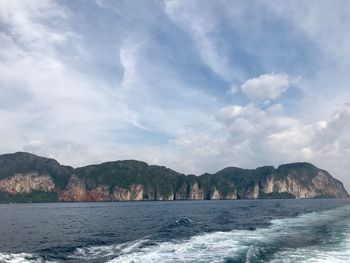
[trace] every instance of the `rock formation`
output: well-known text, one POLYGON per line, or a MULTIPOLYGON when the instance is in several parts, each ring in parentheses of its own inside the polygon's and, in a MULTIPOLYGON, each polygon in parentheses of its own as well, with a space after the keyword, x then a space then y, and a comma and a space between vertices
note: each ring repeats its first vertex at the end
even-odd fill
POLYGON ((341 182, 332 177, 327 171, 320 169, 309 163, 297 163, 282 165, 277 168, 268 166, 250 170, 232 167, 226 168, 214 174, 205 174, 198 176, 181 174, 162 166, 149 165, 143 162, 133 160, 110 162, 73 169, 72 167, 60 165, 56 160, 41 157, 28 153, 19 152, 19 153, 0 155, 0 202, 48 202, 101 201, 130 201, 153 200, 223 200, 269 198, 312 198, 329 197, 338 198, 349 197, 341 182))

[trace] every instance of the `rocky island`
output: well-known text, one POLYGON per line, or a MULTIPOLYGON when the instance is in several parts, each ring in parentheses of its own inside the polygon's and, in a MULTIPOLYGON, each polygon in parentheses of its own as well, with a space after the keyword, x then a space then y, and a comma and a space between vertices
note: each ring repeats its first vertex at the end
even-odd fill
POLYGON ((0 202, 4 203, 13 202, 64 202, 87 201, 130 201, 153 200, 224 200, 270 198, 322 198, 326 197, 337 198, 349 197, 342 183, 330 175, 327 171, 320 169, 309 163, 295 163, 280 165, 277 169, 272 166, 267 166, 254 169, 244 169, 233 167, 226 168, 213 174, 206 173, 199 176, 182 174, 163 166, 149 165, 144 162, 132 160, 109 162, 77 168, 61 165, 56 160, 37 156, 31 153, 17 152, 18 153, 0 155, 0 202))

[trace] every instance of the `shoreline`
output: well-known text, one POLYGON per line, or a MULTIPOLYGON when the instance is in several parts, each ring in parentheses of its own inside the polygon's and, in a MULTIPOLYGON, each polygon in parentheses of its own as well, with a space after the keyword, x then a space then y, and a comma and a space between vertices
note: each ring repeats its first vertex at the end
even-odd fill
POLYGON ((327 197, 321 198, 323 197, 319 198, 268 198, 246 199, 207 199, 199 200, 191 199, 193 200, 188 199, 178 200, 137 200, 115 201, 75 201, 53 202, 12 202, 4 203, 0 202, 0 205, 6 205, 29 204, 77 204, 82 203, 86 204, 105 203, 143 203, 147 202, 151 203, 156 202, 164 203, 181 202, 212 202, 210 201, 217 202, 224 201, 228 202, 233 201, 233 202, 246 201, 255 201, 278 200, 296 200, 294 201, 301 200, 350 200, 350 197, 342 197, 338 198, 334 197, 327 197))

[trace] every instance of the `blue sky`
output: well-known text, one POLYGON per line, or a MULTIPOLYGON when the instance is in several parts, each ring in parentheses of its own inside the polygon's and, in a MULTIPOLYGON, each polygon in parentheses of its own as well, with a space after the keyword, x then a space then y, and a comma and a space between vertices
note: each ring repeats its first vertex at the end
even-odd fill
POLYGON ((116 159, 139 159, 154 164, 161 164, 185 173, 214 172, 226 166, 238 166, 248 168, 298 161, 308 161, 327 170, 350 186, 349 168, 350 146, 350 93, 349 89, 350 71, 350 3, 346 1, 219 1, 109 1, 105 0, 87 1, 5 1, 0 1, 0 147, 2 153, 24 150, 58 159, 62 163, 76 166, 116 159))

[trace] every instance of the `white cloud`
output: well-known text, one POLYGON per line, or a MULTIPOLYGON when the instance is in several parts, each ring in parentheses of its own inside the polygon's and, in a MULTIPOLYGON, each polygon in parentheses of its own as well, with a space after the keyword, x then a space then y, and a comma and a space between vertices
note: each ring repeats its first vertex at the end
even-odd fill
POLYGON ((350 123, 346 122, 350 116, 349 106, 344 105, 328 119, 314 122, 304 122, 294 117, 286 117, 281 104, 273 104, 264 111, 251 103, 245 106, 229 105, 219 110, 216 116, 217 121, 220 125, 211 131, 188 131, 180 134, 168 144, 157 147, 138 147, 133 149, 128 146, 121 147, 122 157, 138 158, 151 163, 165 165, 181 172, 199 174, 206 172, 215 172, 222 167, 235 166, 246 168, 253 168, 265 165, 273 165, 277 166, 283 163, 306 161, 314 163, 318 167, 329 170, 332 175, 348 184, 349 180, 348 174, 343 172, 350 169, 347 156, 350 156, 350 138, 348 125, 339 125, 343 123, 350 123))
POLYGON ((350 26, 350 1, 344 1, 312 0, 308 1, 298 0, 293 2, 275 1, 277 2, 261 1, 264 7, 271 11, 271 16, 275 16, 283 22, 291 26, 291 30, 297 31, 303 39, 302 42, 313 49, 317 55, 314 55, 314 64, 308 67, 314 70, 311 74, 304 74, 303 81, 299 83, 298 88, 302 90, 304 96, 302 105, 300 105, 298 110, 303 112, 304 116, 309 115, 310 118, 326 118, 330 114, 340 105, 350 100, 349 86, 350 78, 350 60, 346 58, 350 57, 350 36, 348 33, 350 26))
MULTIPOLYGON (((266 47, 271 43, 265 40, 265 49, 255 49, 255 44, 267 34, 278 34, 280 29, 264 27, 271 24, 265 8, 261 14, 243 2, 233 4, 224 1, 216 3, 192 1, 166 1, 164 10, 155 10, 148 5, 133 9, 135 5, 116 6, 98 1, 104 12, 112 12, 116 15, 116 32, 109 27, 98 36, 79 35, 101 27, 94 28, 89 24, 80 33, 73 22, 85 20, 84 14, 79 14, 80 20, 71 20, 77 16, 59 1, 7 1, 0 1, 0 21, 2 28, 0 35, 0 144, 2 153, 23 149, 42 155, 56 158, 63 163, 77 166, 89 163, 120 159, 138 159, 167 166, 186 173, 214 172, 226 166, 254 167, 264 165, 306 160, 326 169, 350 184, 347 172, 350 168, 348 161, 350 154, 350 114, 349 105, 344 105, 330 117, 326 117, 336 104, 349 100, 348 69, 349 39, 346 34, 349 24, 346 7, 335 10, 333 4, 324 5, 306 4, 307 8, 302 10, 296 4, 271 5, 262 1, 257 6, 267 8, 290 26, 303 32, 301 41, 311 40, 315 47, 320 47, 331 60, 330 66, 321 64, 321 70, 303 78, 297 86, 302 90, 302 97, 288 99, 279 104, 275 101, 294 84, 293 73, 279 67, 281 57, 266 47), (121 140, 119 130, 131 128, 152 133, 168 136, 162 143, 151 145, 132 144, 127 140, 121 140), (207 90, 201 86, 206 80, 202 74, 208 69, 215 73, 208 77, 217 85, 207 90), (237 95, 233 97, 224 96, 221 87, 238 82, 243 83, 240 87, 232 85, 228 93, 237 95), (107 74, 103 68, 107 63, 111 70, 110 83, 104 79, 107 74), (248 104, 237 94, 239 90, 249 98, 248 104), (104 39, 90 47, 88 42, 100 37, 104 39), (287 72, 287 74, 270 73, 259 76, 260 72, 287 72), (112 66, 104 61, 105 57, 113 61, 112 66), (105 39, 113 49, 105 49, 105 39), (257 76, 244 82, 246 75, 257 76), (184 40, 190 52, 180 45, 184 40), (90 59, 93 66, 83 64, 90 59), (194 75, 191 67, 198 67, 194 75), (174 49, 182 49, 177 53, 172 53, 174 49), (256 58, 264 60, 254 64, 256 58), (97 55, 104 52, 103 58, 97 55)), ((96 10, 98 25, 106 23, 105 18, 112 17, 111 13, 103 17, 102 10, 96 10)), ((308 52, 301 44, 293 52, 308 52)), ((277 37, 274 47, 281 42, 277 37)), ((148 141, 147 134, 141 140, 148 141)))
POLYGON ((75 167, 85 164, 90 164, 94 163, 99 160, 100 156, 96 153, 91 153, 90 148, 86 145, 78 144, 70 141, 60 140, 53 140, 45 141, 35 140, 31 140, 23 146, 22 150, 29 152, 42 156, 57 159, 60 163, 69 165, 75 167))
POLYGON ((67 11, 63 7, 58 5, 54 1, 48 0, 50 1, 35 0, 30 2, 24 1, 19 2, 15 1, 5 0, 0 2, 0 17, 3 23, 9 27, 9 35, 16 39, 17 41, 26 46, 26 48, 45 49, 45 51, 51 50, 53 46, 63 44, 72 36, 72 32, 60 30, 61 31, 54 30, 50 30, 50 25, 59 22, 59 27, 64 28, 66 27, 65 20, 67 11))
POLYGON ((305 161, 311 162, 323 169, 327 169, 337 178, 349 185, 348 171, 350 167, 348 160, 350 153, 350 108, 348 104, 342 106, 329 118, 325 120, 304 122, 295 117, 286 117, 281 104, 274 104, 265 110, 251 104, 245 106, 229 105, 221 109, 217 114, 216 118, 221 125, 220 132, 214 132, 210 134, 200 134, 202 139, 191 136, 189 141, 184 139, 175 141, 185 149, 181 159, 191 167, 192 171, 214 171, 219 163, 221 167, 232 166, 251 168, 263 165, 278 165, 283 163, 305 161), (212 147, 212 151, 207 150, 204 145, 212 147), (198 157, 203 160, 198 162, 198 157))
POLYGON ((258 77, 249 79, 242 84, 241 87, 242 92, 252 101, 262 101, 266 99, 276 99, 290 87, 291 83, 290 79, 287 75, 283 74, 269 73, 271 74, 263 74, 258 77))
POLYGON ((0 34, 1 45, 0 56, 0 87, 1 91, 0 100, 0 116, 3 121, 1 132, 1 138, 12 138, 12 143, 2 142, 2 152, 18 150, 34 139, 45 141, 51 140, 70 141, 80 144, 101 144, 101 137, 106 130, 133 125, 135 121, 135 115, 104 83, 89 76, 75 58, 65 53, 68 49, 70 53, 79 54, 79 36, 71 31, 70 24, 70 14, 65 8, 53 1, 1 1, 0 23, 2 23, 4 29, 0 34), (85 132, 93 128, 93 132, 85 132))
MULTIPOLYGON (((343 66, 350 67, 349 61, 343 58, 350 54, 350 37, 344 33, 348 31, 350 23, 350 18, 348 14, 350 7, 350 3, 346 1, 329 1, 325 0, 321 1, 306 1, 299 0, 292 3, 287 3, 279 4, 267 2, 262 3, 275 13, 274 14, 287 21, 292 25, 302 31, 311 40, 317 42, 318 46, 317 47, 322 49, 329 57, 328 58, 337 61, 331 66, 343 66), (301 3, 304 8, 299 8, 301 3)), ((337 67, 337 71, 341 69, 337 67)))
MULTIPOLYGON (((86 60, 91 59, 78 32, 73 30, 72 17, 68 10, 57 2, 51 1, 16 2, 10 1, 1 1, 0 22, 4 24, 5 29, 0 34, 1 47, 0 57, 0 113, 1 153, 23 150, 31 151, 38 154, 55 158, 65 164, 77 166, 94 162, 130 158, 152 162, 158 158, 171 164, 175 162, 175 150, 167 146, 162 148, 146 144, 149 138, 144 138, 145 145, 135 145, 120 138, 119 130, 138 129, 170 137, 185 133, 189 125, 198 125, 198 130, 201 122, 211 126, 208 112, 215 100, 197 87, 189 86, 173 73, 171 66, 150 60, 147 56, 154 43, 148 43, 149 31, 139 37, 138 32, 127 32, 126 36, 120 37, 120 46, 116 45, 116 54, 110 54, 118 61, 118 52, 122 72, 120 82, 106 83, 102 77, 90 74, 88 66, 83 64, 86 60), (202 113, 200 107, 208 109, 202 113), (175 101, 172 96, 177 96, 175 101)), ((102 50, 105 46, 100 46, 98 50, 102 50)))
POLYGON ((218 116, 222 119, 233 118, 234 118, 240 114, 245 109, 241 106, 235 105, 230 105, 220 109, 218 116))
MULTIPOLYGON (((229 142, 231 145, 238 144, 242 142, 247 142, 246 147, 251 148, 251 151, 259 155, 258 159, 269 158, 268 155, 281 161, 285 159, 297 158, 301 146, 308 143, 310 131, 309 125, 302 124, 299 120, 289 117, 284 116, 281 104, 272 105, 265 110, 260 109, 252 104, 249 104, 243 107, 233 105, 223 108, 218 115, 218 120, 223 124, 229 135, 229 142), (273 154, 279 152, 278 157, 273 154)), ((248 160, 242 160, 242 163, 247 163, 248 160)))
MULTIPOLYGON (((217 29, 220 27, 220 15, 216 14, 211 7, 211 5, 203 5, 196 1, 165 1, 165 10, 169 17, 185 31, 188 33, 198 51, 203 62, 214 72, 227 81, 239 80, 242 79, 243 74, 238 67, 234 68, 232 66, 232 62, 225 53, 225 45, 229 45, 229 43, 221 42, 215 37, 217 29)), ((216 4, 221 5, 221 2, 216 4)))
POLYGON ((120 47, 119 52, 119 56, 123 71, 121 86, 118 90, 120 98, 127 103, 128 107, 138 113, 134 125, 142 129, 153 131, 159 131, 171 136, 175 136, 182 133, 191 124, 195 125, 199 122, 207 122, 209 127, 210 111, 212 105, 216 104, 216 99, 196 86, 189 85, 178 76, 176 65, 167 64, 160 61, 162 56, 156 57, 150 61, 149 56, 149 52, 153 53, 154 43, 152 38, 138 35, 130 34, 120 47))

